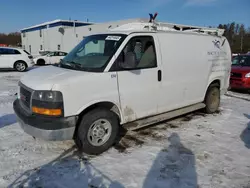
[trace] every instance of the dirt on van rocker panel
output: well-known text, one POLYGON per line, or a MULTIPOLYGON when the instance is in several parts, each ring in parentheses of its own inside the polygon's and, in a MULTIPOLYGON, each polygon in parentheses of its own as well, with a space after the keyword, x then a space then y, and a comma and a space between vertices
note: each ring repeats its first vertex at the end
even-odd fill
POLYGON ((132 108, 131 108, 127 106, 126 106, 124 110, 123 109, 124 113, 124 117, 126 118, 126 121, 132 121, 136 119, 136 115, 132 108))
MULTIPOLYGON (((163 140, 167 138, 167 135, 163 133, 168 129, 175 129, 180 127, 186 123, 186 122, 190 121, 195 118, 204 117, 208 115, 200 111, 197 111, 175 119, 163 121, 144 128, 139 129, 135 131, 128 131, 123 128, 122 129, 120 136, 120 140, 115 144, 114 148, 118 150, 120 152, 127 152, 127 149, 131 148, 135 146, 141 146, 148 141, 152 139, 158 141, 159 141, 163 140)), ((219 111, 214 114, 215 116, 222 113, 219 111)))

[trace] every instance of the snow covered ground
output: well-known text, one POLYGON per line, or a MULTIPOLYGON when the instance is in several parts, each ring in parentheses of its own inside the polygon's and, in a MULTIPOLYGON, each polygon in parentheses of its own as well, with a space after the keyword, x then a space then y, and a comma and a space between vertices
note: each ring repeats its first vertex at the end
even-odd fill
POLYGON ((221 112, 214 115, 206 115, 198 112, 139 131, 127 133, 116 146, 99 156, 92 157, 81 155, 77 152, 72 141, 58 142, 48 142, 40 140, 36 140, 24 133, 17 123, 12 108, 12 103, 16 96, 18 78, 24 73, 8 72, 0 72, 0 187, 51 187, 60 188, 89 187, 93 188, 100 187, 122 188, 126 187, 131 188, 152 188, 156 187, 171 188, 250 188, 250 101, 239 99, 241 97, 250 97, 246 95, 237 94, 237 98, 226 96, 222 98, 221 112))

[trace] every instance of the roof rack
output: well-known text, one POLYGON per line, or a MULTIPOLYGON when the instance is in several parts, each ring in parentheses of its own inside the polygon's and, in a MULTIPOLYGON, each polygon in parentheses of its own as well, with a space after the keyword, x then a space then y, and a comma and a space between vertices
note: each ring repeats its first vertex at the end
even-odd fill
POLYGON ((224 33, 224 29, 214 28, 202 27, 196 26, 184 25, 169 23, 163 23, 157 22, 159 23, 154 23, 157 28, 160 26, 162 26, 174 29, 179 31, 190 32, 194 32, 203 33, 211 35, 222 36, 224 33))
POLYGON ((158 14, 156 12, 154 15, 150 14, 150 18, 149 22, 141 21, 143 22, 135 22, 122 25, 112 30, 139 30, 158 31, 174 31, 193 32, 201 33, 218 36, 221 37, 224 33, 224 29, 215 28, 211 28, 195 26, 184 25, 169 23, 160 22, 156 22, 155 19, 158 14))

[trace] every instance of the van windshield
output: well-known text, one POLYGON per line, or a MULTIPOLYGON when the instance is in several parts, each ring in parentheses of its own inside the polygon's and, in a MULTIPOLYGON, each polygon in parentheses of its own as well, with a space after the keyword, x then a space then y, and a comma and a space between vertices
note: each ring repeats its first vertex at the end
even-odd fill
POLYGON ((103 72, 105 68, 116 51, 119 47, 123 41, 125 39, 126 35, 116 34, 100 34, 98 35, 92 35, 87 37, 81 42, 67 55, 61 60, 60 67, 78 70, 93 72, 103 72))
POLYGON ((250 55, 238 55, 240 56, 235 56, 232 61, 232 65, 235 66, 250 66, 250 55))

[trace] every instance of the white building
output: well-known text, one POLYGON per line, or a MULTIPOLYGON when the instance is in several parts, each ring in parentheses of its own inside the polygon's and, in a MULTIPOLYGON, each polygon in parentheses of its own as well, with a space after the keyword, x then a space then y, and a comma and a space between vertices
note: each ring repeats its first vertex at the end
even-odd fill
POLYGON ((21 32, 22 45, 25 50, 29 52, 33 55, 38 55, 40 51, 54 51, 58 50, 68 52, 80 42, 84 37, 97 32, 102 32, 108 29, 112 29, 124 24, 137 21, 144 21, 141 19, 128 19, 130 20, 125 20, 110 22, 95 24, 87 22, 74 21, 64 20, 55 20, 50 22, 46 22, 41 24, 26 28, 22 29, 21 32))

